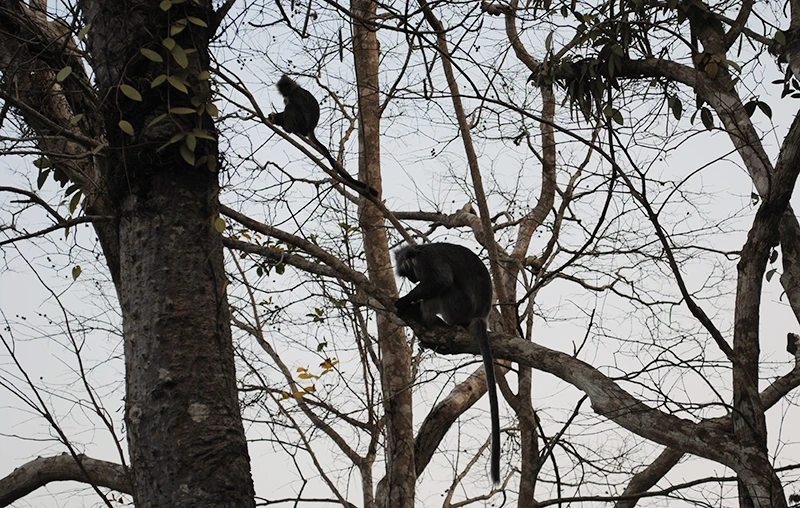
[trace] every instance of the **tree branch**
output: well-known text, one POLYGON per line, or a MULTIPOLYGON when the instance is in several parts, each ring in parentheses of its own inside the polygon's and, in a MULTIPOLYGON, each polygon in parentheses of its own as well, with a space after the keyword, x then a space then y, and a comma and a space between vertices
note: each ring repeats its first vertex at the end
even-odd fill
POLYGON ((77 456, 80 464, 68 453, 50 457, 39 457, 17 468, 4 478, 0 479, 0 507, 5 507, 37 489, 51 482, 60 481, 75 481, 107 488, 126 494, 131 495, 132 491, 131 481, 127 470, 121 465, 101 460, 93 459, 81 454, 77 456), (88 478, 84 471, 89 474, 88 478))

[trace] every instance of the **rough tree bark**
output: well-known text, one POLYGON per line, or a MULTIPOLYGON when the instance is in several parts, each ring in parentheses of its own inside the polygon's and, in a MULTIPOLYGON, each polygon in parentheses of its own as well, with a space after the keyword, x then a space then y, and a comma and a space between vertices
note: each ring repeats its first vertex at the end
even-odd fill
MULTIPOLYGON (((179 156, 177 144, 158 152, 154 150, 177 133, 191 131, 194 125, 188 115, 174 116, 159 131, 147 131, 134 142, 115 126, 121 120, 129 121, 137 132, 170 106, 189 105, 188 96, 167 87, 145 92, 143 105, 120 96, 117 87, 124 83, 136 87, 165 72, 163 66, 142 57, 139 49, 158 45, 176 20, 192 15, 213 26, 211 1, 186 2, 167 14, 154 1, 121 2, 84 0, 79 4, 92 28, 87 41, 99 88, 109 99, 102 108, 108 131, 112 199, 119 213, 120 277, 118 288, 123 314, 126 366, 126 415, 135 497, 138 506, 254 506, 254 496, 246 444, 238 404, 221 238, 213 224, 218 215, 218 172, 190 166, 179 156)), ((198 50, 189 61, 187 71, 197 73, 208 69, 209 30, 196 26, 175 36, 176 43, 198 50)), ((209 156, 216 157, 216 134, 207 115, 203 126, 215 139, 202 145, 209 156)))
POLYGON ((199 121, 206 139, 197 141, 194 152, 215 160, 218 140, 210 116, 205 115, 172 115, 153 129, 145 126, 169 107, 194 107, 189 96, 200 96, 204 87, 200 73, 208 69, 208 43, 215 20, 210 0, 198 0, 169 6, 166 11, 153 1, 81 0, 77 5, 90 28, 86 40, 97 92, 95 97, 78 56, 69 51, 71 40, 53 40, 56 31, 35 19, 20 1, 0 1, 2 85, 0 92, 37 133, 40 148, 71 181, 82 184, 87 211, 103 216, 96 229, 121 302, 126 362, 126 416, 134 498, 137 506, 254 507, 254 494, 244 433, 239 411, 220 233, 214 229, 218 211, 217 167, 212 163, 193 168, 179 153, 179 143, 156 150, 176 134, 191 132, 199 121), (177 45, 196 50, 183 60, 162 46, 172 24, 190 16, 199 20, 174 36, 177 45), (150 89, 151 80, 164 73, 182 78, 190 93, 165 85, 150 89), (142 47, 162 52, 165 63, 156 63, 141 56, 142 47), (60 85, 52 78, 69 64, 74 70, 60 85), (120 92, 125 84, 141 92, 141 101, 120 92), (118 125, 121 120, 129 122, 136 134, 129 136, 118 125), (69 123, 78 114, 85 114, 84 121, 69 123), (94 156, 89 150, 108 144, 94 156), (26 86, 22 94, 18 85, 22 79, 26 86))

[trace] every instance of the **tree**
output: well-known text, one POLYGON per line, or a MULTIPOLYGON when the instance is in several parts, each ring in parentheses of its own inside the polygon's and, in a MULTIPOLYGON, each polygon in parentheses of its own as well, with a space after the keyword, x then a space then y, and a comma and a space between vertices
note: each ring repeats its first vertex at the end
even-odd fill
MULTIPOLYGON (((12 1, 0 4, 4 111, 11 107, 33 133, 43 175, 72 185, 68 191, 85 195, 83 209, 95 227, 120 303, 124 328, 126 372, 126 424, 133 498, 138 506, 253 506, 253 495, 246 444, 238 406, 221 240, 214 226, 218 218, 217 135, 211 116, 208 80, 208 44, 216 18, 210 2, 80 2, 77 7, 86 23, 77 38, 86 37, 86 54, 76 48, 71 26, 47 19, 42 2, 27 8, 22 2, 12 1), (92 82, 84 66, 84 58, 92 63, 92 82)), ((79 454, 70 449, 85 482, 102 485, 79 454)), ((52 211, 56 227, 64 228, 76 223, 52 211)))
POLYGON ((677 496, 693 504, 717 505, 734 496, 741 506, 788 506, 798 460, 781 436, 780 419, 797 420, 794 407, 771 421, 780 401, 794 402, 800 375, 799 336, 788 333, 789 367, 772 337, 796 329, 796 323, 765 323, 762 314, 782 305, 765 299, 774 290, 800 318, 798 223, 790 204, 798 171, 798 119, 769 94, 756 71, 773 66, 768 49, 788 68, 780 82, 789 105, 797 86, 794 26, 778 31, 783 17, 753 3, 653 2, 518 2, 379 4, 365 0, 341 3, 245 3, 239 11, 194 0, 122 4, 81 0, 58 21, 45 17, 42 4, 0 3, 3 118, 14 118, 5 155, 36 153, 38 172, 29 176, 30 188, 1 188, 48 212, 53 225, 29 234, 19 226, 32 211, 18 205, 1 245, 19 245, 87 221, 93 225, 120 303, 126 366, 126 432, 131 468, 84 457, 40 399, 36 405, 71 455, 35 459, 0 481, 0 500, 9 503, 49 480, 73 479, 133 494, 136 504, 252 505, 254 496, 235 390, 237 380, 230 327, 234 327, 239 393, 253 448, 262 435, 295 470, 298 488, 290 495, 266 479, 266 500, 389 507, 490 502, 508 494, 521 507, 583 501, 628 507, 677 496), (486 435, 470 419, 486 388, 481 368, 465 373, 463 353, 479 353, 464 329, 426 330, 396 318, 390 249, 402 241, 450 240, 475 246, 491 268, 498 306, 490 321, 504 408, 503 484, 493 490, 485 479, 486 435), (308 145, 271 124, 259 84, 269 88, 281 72, 289 72, 322 101, 321 139, 330 139, 340 164, 383 193, 380 199, 356 194, 308 145), (63 183, 69 202, 57 207, 32 188, 63 183), (772 154, 766 145, 765 117, 784 140, 772 154), (744 192, 727 162, 741 165, 754 190, 744 192), (723 465, 711 475, 692 466, 723 465), (359 495, 349 491, 356 470, 359 495))

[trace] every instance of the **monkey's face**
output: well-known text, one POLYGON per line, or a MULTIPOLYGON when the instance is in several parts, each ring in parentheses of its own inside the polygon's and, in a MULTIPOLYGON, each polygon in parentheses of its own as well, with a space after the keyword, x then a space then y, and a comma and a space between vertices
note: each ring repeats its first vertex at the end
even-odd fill
POLYGON ((417 274, 416 265, 415 261, 413 257, 406 257, 403 259, 397 259, 398 263, 397 272, 398 276, 403 277, 414 283, 419 283, 419 278, 417 274))

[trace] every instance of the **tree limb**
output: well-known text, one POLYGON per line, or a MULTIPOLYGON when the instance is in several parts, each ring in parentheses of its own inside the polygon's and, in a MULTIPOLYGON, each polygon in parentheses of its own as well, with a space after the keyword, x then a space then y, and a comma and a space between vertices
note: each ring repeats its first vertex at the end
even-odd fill
POLYGON ((121 493, 132 495, 131 481, 127 470, 121 465, 106 461, 91 458, 79 454, 80 466, 70 454, 64 453, 59 455, 50 457, 39 457, 17 468, 4 478, 0 479, 0 507, 5 507, 37 489, 51 482, 60 481, 74 481, 93 484, 97 486, 111 489, 121 493), (89 473, 89 477, 84 474, 84 470, 89 473))

